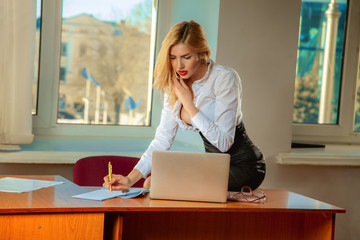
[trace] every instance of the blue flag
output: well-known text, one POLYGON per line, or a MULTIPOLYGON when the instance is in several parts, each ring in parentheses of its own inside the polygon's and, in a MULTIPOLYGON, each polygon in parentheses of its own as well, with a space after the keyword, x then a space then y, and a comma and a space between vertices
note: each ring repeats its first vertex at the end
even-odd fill
POLYGON ((125 106, 127 110, 133 110, 139 107, 140 107, 141 103, 141 100, 140 100, 136 103, 132 97, 130 95, 125 101, 125 106))

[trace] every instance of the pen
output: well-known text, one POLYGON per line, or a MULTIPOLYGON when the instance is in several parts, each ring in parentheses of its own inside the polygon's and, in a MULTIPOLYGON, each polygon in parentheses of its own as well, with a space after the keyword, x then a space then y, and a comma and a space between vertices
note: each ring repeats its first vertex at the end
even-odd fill
POLYGON ((109 160, 108 167, 108 172, 109 176, 110 186, 109 190, 112 191, 112 186, 111 182, 112 174, 112 166, 110 161, 109 160))

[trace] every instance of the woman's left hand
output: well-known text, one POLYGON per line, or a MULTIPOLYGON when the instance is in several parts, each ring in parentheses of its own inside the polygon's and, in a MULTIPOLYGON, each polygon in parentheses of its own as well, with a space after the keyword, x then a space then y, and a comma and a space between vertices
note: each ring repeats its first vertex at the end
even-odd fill
POLYGON ((147 177, 143 184, 143 188, 146 189, 150 189, 151 177, 150 175, 149 177, 147 177))

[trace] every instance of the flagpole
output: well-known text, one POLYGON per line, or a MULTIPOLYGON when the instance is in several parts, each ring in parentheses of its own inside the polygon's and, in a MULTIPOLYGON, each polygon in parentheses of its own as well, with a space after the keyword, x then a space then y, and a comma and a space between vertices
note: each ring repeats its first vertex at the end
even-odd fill
POLYGON ((101 92, 101 88, 98 84, 96 87, 96 102, 95 117, 95 124, 99 124, 100 108, 100 100, 101 92))
POLYGON ((86 82, 86 86, 85 97, 82 98, 82 99, 84 102, 84 123, 89 123, 89 106, 90 90, 90 80, 87 79, 86 82))
POLYGON ((322 77, 321 92, 319 104, 319 123, 323 123, 328 124, 334 122, 333 109, 333 104, 332 104, 334 92, 334 77, 336 46, 337 33, 338 25, 338 21, 340 14, 337 8, 336 0, 331 0, 331 3, 329 3, 329 8, 326 12, 327 21, 326 40, 324 50, 323 73, 322 77))

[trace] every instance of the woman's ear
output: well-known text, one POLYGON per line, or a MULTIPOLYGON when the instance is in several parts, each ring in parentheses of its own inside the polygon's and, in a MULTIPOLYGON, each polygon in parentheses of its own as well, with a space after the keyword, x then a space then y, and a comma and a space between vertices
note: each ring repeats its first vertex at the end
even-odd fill
POLYGON ((204 59, 206 59, 205 54, 206 53, 199 53, 198 55, 200 58, 201 63, 205 63, 206 60, 204 59))
POLYGON ((204 54, 202 53, 198 53, 197 56, 197 61, 202 61, 204 57, 204 54))

